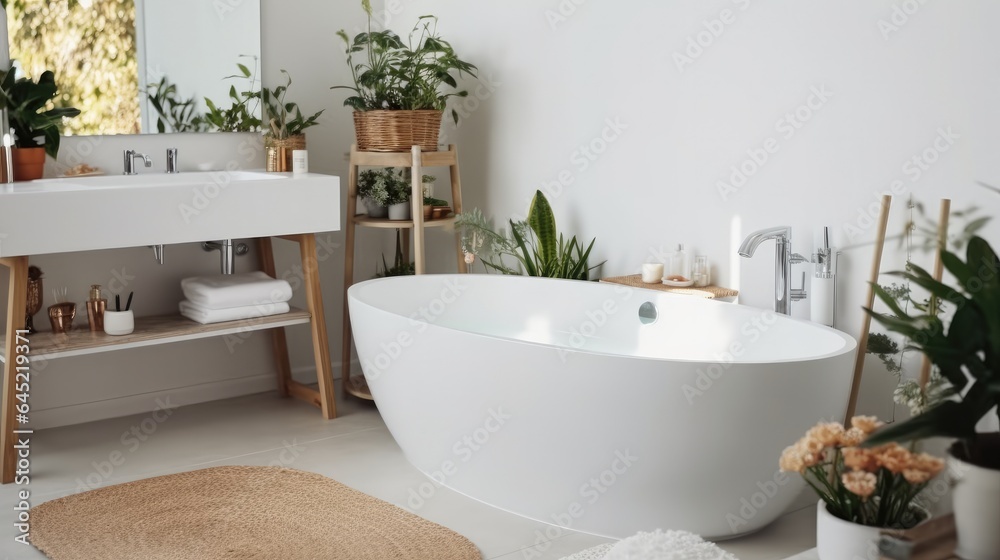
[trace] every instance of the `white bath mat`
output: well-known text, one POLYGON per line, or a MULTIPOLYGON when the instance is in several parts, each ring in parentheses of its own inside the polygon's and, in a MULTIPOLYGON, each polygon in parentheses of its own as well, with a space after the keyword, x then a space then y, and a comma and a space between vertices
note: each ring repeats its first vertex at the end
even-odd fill
POLYGON ((704 541, 700 536, 684 531, 658 531, 652 532, 641 532, 615 543, 607 543, 590 548, 562 559, 563 560, 739 560, 734 556, 724 551, 711 542, 704 541))

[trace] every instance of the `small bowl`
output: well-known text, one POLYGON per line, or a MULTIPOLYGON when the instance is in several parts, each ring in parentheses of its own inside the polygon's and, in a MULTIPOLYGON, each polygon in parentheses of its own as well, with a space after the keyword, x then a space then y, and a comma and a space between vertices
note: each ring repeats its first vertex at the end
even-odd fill
POLYGON ((447 217, 451 212, 451 206, 433 206, 433 219, 441 219, 447 217))
POLYGON ((134 315, 132 310, 124 311, 114 311, 106 310, 104 314, 104 332, 109 335, 126 335, 134 332, 134 315))

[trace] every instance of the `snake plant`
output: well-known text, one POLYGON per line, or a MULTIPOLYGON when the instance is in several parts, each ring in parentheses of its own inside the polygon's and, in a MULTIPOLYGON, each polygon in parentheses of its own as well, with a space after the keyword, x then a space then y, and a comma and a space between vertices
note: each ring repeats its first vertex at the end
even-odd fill
POLYGON ((478 256, 487 270, 512 275, 524 274, 528 276, 588 280, 590 271, 600 265, 589 266, 589 259, 596 239, 592 239, 586 247, 573 236, 567 240, 557 229, 555 217, 549 202, 541 191, 536 191, 525 221, 508 220, 510 231, 497 233, 489 224, 478 209, 458 217, 456 225, 463 229, 463 249, 467 255, 478 256), (516 260, 517 264, 512 266, 503 261, 505 256, 516 260))

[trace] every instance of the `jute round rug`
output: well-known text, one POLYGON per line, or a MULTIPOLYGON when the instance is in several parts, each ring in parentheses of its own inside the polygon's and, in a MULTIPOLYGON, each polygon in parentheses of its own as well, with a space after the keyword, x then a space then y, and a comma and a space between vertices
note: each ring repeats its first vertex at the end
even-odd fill
POLYGON ((212 468, 142 480, 90 491, 46 502, 31 509, 31 543, 54 560, 92 560, 96 559, 137 560, 274 560, 389 559, 480 560, 481 554, 472 542, 457 533, 318 474, 285 468, 232 466, 212 468))

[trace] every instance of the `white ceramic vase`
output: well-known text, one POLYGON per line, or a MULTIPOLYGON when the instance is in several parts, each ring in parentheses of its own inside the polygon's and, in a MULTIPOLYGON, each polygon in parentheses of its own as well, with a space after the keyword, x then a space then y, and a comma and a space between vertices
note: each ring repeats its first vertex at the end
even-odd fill
POLYGON ((823 500, 819 500, 817 508, 817 552, 820 560, 879 560, 877 543, 881 529, 877 527, 873 527, 862 525, 841 519, 829 513, 823 500))
POLYGON ((957 458, 949 452, 948 459, 949 474, 954 484, 953 491, 953 503, 958 545, 955 554, 966 560, 995 560, 1000 557, 1000 470, 989 469, 977 466, 957 458))
POLYGON ((411 206, 409 201, 389 205, 388 210, 388 215, 390 220, 409 220, 411 216, 410 208, 411 206))

